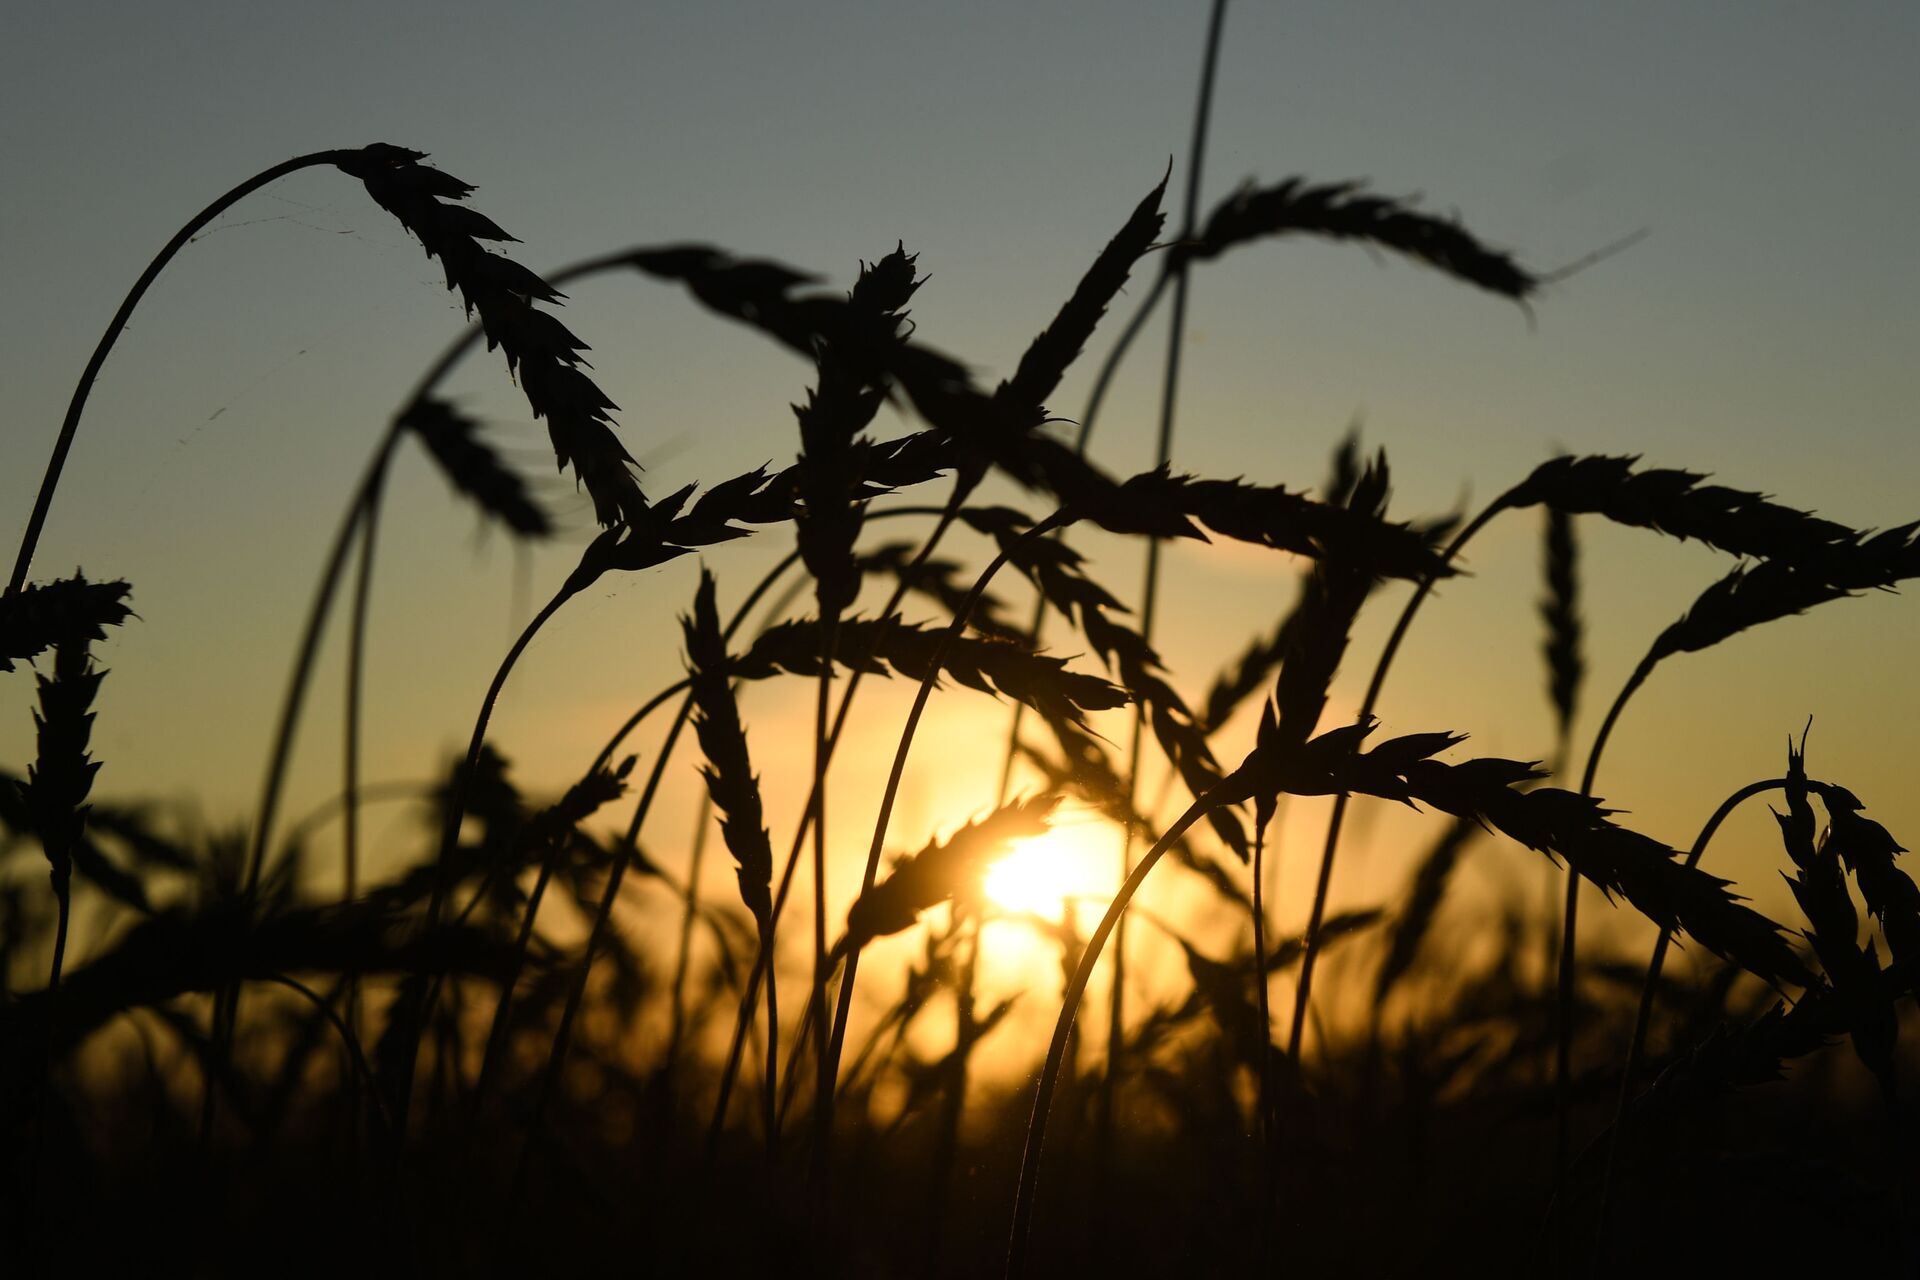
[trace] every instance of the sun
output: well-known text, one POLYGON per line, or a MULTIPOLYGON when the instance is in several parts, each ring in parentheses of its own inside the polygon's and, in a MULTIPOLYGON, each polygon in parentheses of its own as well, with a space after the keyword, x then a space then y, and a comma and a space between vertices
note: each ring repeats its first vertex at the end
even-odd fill
POLYGON ((1042 834, 1014 842, 1013 850, 990 867, 983 882, 986 896, 1000 910, 1013 913, 1029 913, 1057 921, 1063 917, 1067 899, 1110 896, 1117 871, 1117 840, 1111 827, 1099 822, 1074 822, 1070 819, 1042 834))

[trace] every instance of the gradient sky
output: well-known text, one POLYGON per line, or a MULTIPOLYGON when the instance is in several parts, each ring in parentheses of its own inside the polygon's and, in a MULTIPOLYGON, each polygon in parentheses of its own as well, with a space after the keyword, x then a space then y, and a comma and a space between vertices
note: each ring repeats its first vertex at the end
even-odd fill
MULTIPOLYGON (((1909 4, 1246 4, 1229 9, 1204 203, 1249 177, 1369 178, 1385 193, 1414 193, 1545 270, 1647 228, 1636 248, 1546 290, 1533 318, 1401 262, 1302 241, 1247 249, 1195 277, 1177 465, 1307 487, 1349 419, 1390 454, 1405 515, 1493 495, 1555 449, 1641 453, 1864 526, 1920 516, 1919 260, 1913 250, 1920 10, 1909 4)), ((697 239, 815 269, 837 286, 902 239, 931 278, 914 307, 922 337, 1000 376, 1187 137, 1205 16, 1193 4, 66 4, 17 7, 0 58, 7 300, 0 322, 0 380, 9 390, 0 508, 20 528, 72 383, 119 297, 175 226, 229 185, 293 153, 380 140, 416 147, 479 188, 471 203, 519 236, 515 257, 538 270, 631 244, 697 239)), ((433 263, 342 174, 310 170, 248 199, 202 236, 151 292, 97 388, 35 569, 131 578, 141 619, 110 644, 98 729, 102 793, 193 796, 219 824, 245 814, 312 578, 361 462, 396 402, 461 321, 433 263)), ((1779 770, 1784 736, 1813 712, 1812 772, 1850 785, 1897 834, 1920 832, 1909 762, 1920 695, 1908 674, 1920 605, 1894 596, 1846 603, 1666 666, 1619 729, 1600 788, 1650 833, 1680 845, 1726 791, 1779 770)), ((481 690, 529 602, 516 592, 513 554, 411 456, 396 474, 376 595, 369 777, 416 778, 463 742, 481 690)), ((652 494, 792 456, 806 366, 657 285, 609 277, 580 285, 563 318, 588 342, 652 494)), ((1382 710, 1390 729, 1471 729, 1478 750, 1533 757, 1551 748, 1537 655, 1538 519, 1497 523, 1418 628, 1382 710)), ((677 674, 677 613, 692 595, 692 560, 595 589, 539 640, 501 706, 497 737, 537 788, 564 785, 631 704, 677 674)), ((1729 565, 1712 552, 1585 523, 1592 703, 1607 700, 1652 636, 1729 565)), ((1192 694, 1289 600, 1294 568, 1278 556, 1223 546, 1173 554, 1162 627, 1170 664, 1192 694)), ((903 843, 989 803, 1002 710, 956 695, 917 774, 898 824, 903 843)), ((1116 472, 1148 464, 1161 338, 1154 336, 1121 382, 1095 451, 1116 472)), ((474 359, 457 386, 515 456, 548 474, 544 440, 496 359, 474 359)), ((335 786, 339 674, 327 665, 301 746, 295 814, 335 786)), ((1782 904, 1765 815, 1749 816, 1714 857, 1768 905, 1782 904)), ((798 738, 769 732, 755 740, 778 832, 797 804, 798 738)), ((569 484, 551 481, 574 535, 531 562, 533 604, 562 578, 590 519, 569 484)), ((16 676, 0 704, 0 756, 15 768, 31 754, 30 682, 16 676)), ((734 598, 784 544, 768 534, 709 556, 734 598)), ((862 762, 890 749, 903 703, 895 691, 856 730, 862 762)), ((754 691, 749 724, 798 723, 808 692, 754 691)), ((1343 888, 1354 901, 1390 892, 1399 853, 1368 859, 1343 888)), ((1388 619, 1376 608, 1340 686, 1349 711, 1388 619)), ((1137 550, 1092 540, 1105 578, 1131 589, 1137 550)), ((840 834, 857 844, 873 808, 855 785, 840 834)), ((657 831, 684 831, 690 800, 663 805, 657 831)), ((1077 413, 1090 369, 1080 369, 1057 406, 1077 413)), ((1323 811, 1302 804, 1288 830, 1311 836, 1323 811)))

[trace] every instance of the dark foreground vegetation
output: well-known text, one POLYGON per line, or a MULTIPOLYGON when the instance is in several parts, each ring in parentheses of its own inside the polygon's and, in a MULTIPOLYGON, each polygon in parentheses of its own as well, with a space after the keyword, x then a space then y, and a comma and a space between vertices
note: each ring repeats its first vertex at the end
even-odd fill
POLYGON ((37 754, 0 777, 0 1122, 6 1255, 27 1270, 233 1273, 298 1272, 964 1275, 1065 1273, 1526 1274, 1820 1264, 1908 1272, 1917 1255, 1899 1036, 1920 967, 1920 895, 1891 836, 1799 736, 1775 777, 1698 804, 1712 819, 1687 850, 1639 834, 1598 797, 1610 730, 1658 669, 1778 619, 1920 574, 1914 525, 1873 534, 1637 458, 1566 455, 1519 475, 1479 512, 1408 518, 1389 512, 1389 462, 1346 439, 1317 488, 1184 475, 1170 467, 1188 275, 1303 235, 1390 253, 1524 307, 1547 279, 1456 223, 1351 183, 1251 182, 1208 212, 1195 201, 1220 16, 1216 7, 1184 197, 1170 213, 1166 180, 1088 237, 1088 270, 1054 317, 1008 317, 1037 336, 997 386, 913 337, 916 257, 883 244, 845 292, 783 265, 694 244, 625 250, 542 278, 491 247, 511 240, 420 154, 385 144, 298 157, 245 182, 183 229, 131 294, 80 382, 0 611, 0 669, 37 686, 37 754), (226 833, 95 787, 92 709, 113 692, 92 646, 140 641, 131 588, 104 565, 63 580, 32 577, 35 544, 95 374, 147 283, 197 228, 270 179, 308 165, 341 170, 421 242, 475 322, 396 410, 349 502, 319 583, 255 813, 226 833), (439 388, 481 345, 504 361, 603 525, 485 691, 466 755, 417 798, 427 816, 397 877, 365 875, 359 686, 384 485, 396 452, 419 447, 488 518, 522 539, 553 531, 532 490, 439 388), (613 270, 664 281, 810 363, 794 460, 664 496, 645 493, 577 339, 554 315, 566 281, 613 270), (1477 756, 1456 725, 1389 737, 1372 720, 1403 637, 1475 534, 1498 518, 1542 527, 1545 685, 1561 731, 1535 761, 1477 756), (596 581, 659 568, 650 581, 683 615, 685 665, 604 742, 581 743, 578 782, 560 796, 524 795, 486 725, 523 647, 596 581), (1058 1028, 1014 1082, 978 1069, 1010 1006, 976 998, 989 866, 1072 809, 1109 822, 1130 874, 1109 906, 1026 920, 1057 953, 1058 1028), (1575 741, 1585 685, 1577 526, 1584 519, 1707 544, 1730 561, 1575 741), (1299 579, 1271 626, 1207 686, 1166 670, 1154 645, 1159 546, 1177 538, 1268 547, 1299 579), (934 693, 1010 704, 1001 795, 958 800, 945 837, 905 856, 888 833, 901 779, 939 749, 914 737, 934 693), (1185 957, 1184 997, 1152 1006, 1126 996, 1128 902, 1167 856, 1231 908, 1234 927, 1202 935, 1153 917, 1185 957), (1171 313, 1157 469, 1115 477, 1090 447, 1110 376, 1163 301, 1171 313), (280 804, 315 655, 337 611, 349 660, 340 801, 290 819, 280 804), (1411 882, 1374 910, 1328 912, 1350 799, 1433 815, 1411 882), (833 803, 831 759, 865 676, 918 684, 877 819, 833 803), (1519 891, 1491 945, 1469 949, 1439 915, 1457 864, 1501 843, 1565 874, 1558 911, 1519 891), (1773 804, 1797 918, 1770 920, 1700 863, 1722 818, 1748 799, 1773 804), (1283 797, 1334 797, 1304 936, 1275 931, 1265 842, 1283 797), (749 739, 738 700, 769 680, 807 681, 818 708, 803 753, 749 739), (1579 946, 1580 882, 1659 928, 1651 956, 1579 946), (854 1015, 862 954, 901 933, 918 948, 900 999, 874 1023, 854 1015), (1139 541, 1148 560, 1142 597, 1096 580, 1073 540, 1086 527, 1139 541), (824 909, 829 819, 868 848, 852 910, 833 920, 824 909), (759 773, 803 759, 812 788, 802 814, 763 813, 759 773), (790 537, 793 553, 761 581, 735 581, 723 543, 790 537), (691 838, 646 826, 662 789, 703 788, 702 822, 691 838), (1106 352, 1088 405, 1061 417, 1061 378, 1097 335, 1106 352), (1357 719, 1330 721, 1327 690, 1343 663, 1372 671, 1357 719), (1400 611, 1384 653, 1347 654, 1355 619, 1368 604, 1400 611), (641 895, 675 901, 668 930, 628 928, 641 895), (702 861, 725 858, 738 893, 702 894, 702 861), (1138 782, 1164 765, 1180 794, 1161 807, 1138 782), (1666 968, 1669 938, 1712 962, 1666 968), (1240 707, 1263 707, 1252 734, 1223 729, 1240 707), (337 823, 338 864, 305 852, 337 823), (1123 298, 1133 311, 1115 337, 1101 323, 1123 298), (99 931, 71 965, 76 919, 99 931), (885 436, 883 406, 911 425, 885 436))

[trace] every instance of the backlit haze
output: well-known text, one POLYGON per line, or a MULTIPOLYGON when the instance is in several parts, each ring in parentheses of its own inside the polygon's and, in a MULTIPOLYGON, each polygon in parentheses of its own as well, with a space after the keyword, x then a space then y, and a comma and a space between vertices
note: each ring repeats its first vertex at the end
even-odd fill
MULTIPOLYGON (((1865 527, 1920 517, 1920 261, 1913 252, 1920 9, 1899 5, 1245 4, 1229 9, 1202 208, 1248 177, 1368 178, 1384 194, 1412 194, 1546 271, 1646 229, 1643 242, 1545 289, 1531 315, 1402 262, 1305 240, 1248 247, 1194 276, 1175 466, 1310 488, 1350 420, 1389 455, 1401 518, 1489 498, 1554 451, 1636 453, 1865 527)), ((1173 156, 1183 182, 1204 4, 33 5, 15 9, 0 57, 0 128, 7 163, 0 380, 8 390, 0 501, 9 537, 21 528, 73 382, 121 295, 177 225, 239 179, 298 152, 388 140, 478 186, 470 203, 519 237, 513 256, 538 271, 631 245, 695 240, 817 271, 833 289, 902 240, 930 278, 912 307, 920 338, 1000 378, 1173 156)), ((138 617, 108 642, 95 741, 103 796, 188 799, 216 826, 245 820, 314 578, 358 472, 396 403, 463 322, 434 262, 347 177, 317 169, 280 181, 231 210, 173 263, 137 314, 94 394, 34 569, 131 580, 138 617)), ((1920 832, 1911 772, 1920 690, 1909 674, 1920 601, 1891 594, 1839 604, 1662 666, 1615 734, 1598 789, 1648 833, 1682 846, 1726 792, 1781 770, 1786 735, 1814 715, 1809 769, 1851 787, 1897 835, 1920 832)), ((563 578, 592 524, 496 356, 473 356, 453 386, 561 515, 564 535, 524 561, 409 450, 392 480, 373 600, 366 778, 424 779, 463 745, 486 682, 514 633, 563 578)), ((586 341, 650 496, 792 458, 808 365, 669 288, 621 274, 581 282, 561 316, 586 341)), ((1385 731, 1464 730, 1470 752, 1540 758, 1552 750, 1537 618, 1540 519, 1531 511, 1497 521, 1418 623, 1381 707, 1385 731)), ((680 674, 679 625, 698 571, 695 558, 601 582, 540 635, 506 691, 491 736, 536 795, 564 788, 633 705, 680 674)), ((1582 521, 1590 673, 1580 742, 1653 636, 1731 564, 1724 555, 1582 521)), ((1282 554, 1224 543, 1169 549, 1156 634, 1177 684, 1190 699, 1291 601, 1298 565, 1282 554)), ((916 744, 889 848, 914 848, 993 804, 1008 708, 963 690, 937 699, 916 744)), ((1061 829, 987 881, 999 905, 1058 920, 1062 895, 1085 895, 1083 931, 1113 886, 1114 832, 1067 808, 1061 829)), ((861 704, 834 775, 835 913, 845 912, 910 689, 899 680, 861 704)), ((742 702, 779 852, 786 850, 809 764, 810 681, 756 685, 742 702)), ((1334 905, 1391 902, 1434 819, 1364 805, 1334 905)), ((1149 466, 1165 329, 1156 322, 1113 391, 1092 451, 1115 474, 1149 466)), ((299 746, 290 818, 338 790, 339 645, 327 650, 299 746)), ((1013 921, 986 936, 985 997, 1031 986, 1032 1017, 1052 1022, 1059 951, 1013 921)), ((1730 825, 1712 861, 1767 910, 1783 910, 1772 824, 1757 808, 1730 825)), ((1541 898, 1540 856, 1488 841, 1469 860, 1458 912, 1541 898)), ((1283 811, 1276 913, 1289 931, 1303 920, 1326 804, 1304 800, 1283 811)), ((698 795, 690 757, 674 771, 642 839, 663 865, 682 868, 698 795)), ((708 552, 727 612, 791 539, 779 528, 708 552)), ((1365 614, 1325 723, 1350 715, 1404 587, 1365 614)), ((1171 866, 1144 905, 1227 937, 1225 907, 1171 866)), ((390 803, 369 811, 367 838, 389 866, 421 853, 418 811, 390 803)), ((0 684, 0 758, 31 759, 30 680, 0 684)), ((1132 600, 1140 547, 1086 535, 1100 581, 1132 600)), ((1109 324, 1051 407, 1077 417, 1109 324)), ((338 884, 332 844, 312 849, 315 884, 338 884)), ((1249 741, 1250 715, 1219 740, 1229 766, 1249 741)), ((733 893, 725 858, 710 858, 707 894, 733 893)), ((980 564, 981 543, 956 534, 951 553, 980 564)), ((1142 925, 1141 953, 1175 954, 1142 925)), ((1037 498, 991 489, 1037 516, 1037 498)))

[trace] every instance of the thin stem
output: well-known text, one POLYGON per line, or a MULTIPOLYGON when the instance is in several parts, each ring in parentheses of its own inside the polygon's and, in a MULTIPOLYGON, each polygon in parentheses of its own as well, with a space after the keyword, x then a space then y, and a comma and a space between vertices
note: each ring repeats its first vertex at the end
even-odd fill
POLYGON ((311 605, 279 717, 248 852, 245 896, 250 900, 256 892, 291 757, 292 747, 322 636, 353 539, 359 531, 370 495, 378 492, 402 431, 396 420, 377 445, 337 532, 311 605))
MULTIPOLYGON (((501 992, 493 1013, 471 1097, 469 1117, 469 1139, 477 1128, 483 1103, 506 1041, 512 999, 527 958, 538 913, 561 851, 562 843, 556 840, 546 847, 535 883, 529 893, 515 941, 514 956, 508 971, 501 981, 501 992)), ((482 896, 477 893, 474 902, 482 896)))
MULTIPOLYGON (((1562 1268, 1566 1265, 1568 1225, 1565 1207, 1571 1156, 1571 1057, 1577 989, 1577 920, 1580 878, 1569 862, 1563 907, 1556 1002, 1555 1071, 1555 1201, 1562 1209, 1555 1217, 1557 1257, 1562 1268)), ((1658 656, 1651 651, 1635 668, 1614 700, 1596 734, 1583 774, 1580 795, 1591 798, 1604 748, 1627 702, 1645 681, 1657 663, 1658 656)))
MULTIPOLYGON (((1638 1006, 1636 1020, 1621 1081, 1614 1120, 1610 1128, 1599 1202, 1596 1255, 1605 1238, 1615 1162, 1635 1079, 1644 1051, 1664 963, 1673 931, 1662 926, 1653 949, 1638 1006)), ((1717 830, 1740 804, 1754 796, 1793 785, 1789 778, 1776 778, 1750 783, 1728 796, 1713 812, 1693 842, 1684 864, 1689 870, 1696 867, 1717 830)), ((1808 780, 1802 783, 1811 790, 1822 790, 1825 784, 1808 780)))
POLYGON ((57 995, 62 975, 69 928, 71 899, 70 877, 70 873, 53 877, 57 909, 56 932, 54 940, 47 991, 50 998, 57 995))
MULTIPOLYGON (((435 862, 424 927, 430 932, 439 925, 449 888, 448 870, 464 819, 467 792, 477 768, 490 718, 500 693, 518 659, 541 628, 573 595, 572 589, 564 584, 522 631, 499 666, 482 701, 463 764, 452 781, 446 801, 446 813, 435 862)), ((418 1010, 403 1038, 404 1047, 394 1088, 396 1139, 404 1139, 410 1107, 413 1077, 421 1038, 430 1019, 433 997, 438 988, 436 983, 424 992, 418 1010)))
POLYGON ((510 1191, 507 1212, 510 1219, 517 1208, 534 1144, 540 1133, 545 1112, 570 1045, 572 1031, 590 975, 593 959, 608 931, 611 915, 638 841, 639 834, 677 740, 689 717, 690 696, 667 734, 623 839, 619 842, 602 896, 564 1005, 527 1128, 510 1191))
POLYGON ((976 913, 963 913, 957 899, 954 904, 950 929, 957 945, 966 948, 954 988, 955 1006, 954 1048, 944 1090, 930 1165, 925 1254, 930 1257, 944 1257, 948 1207, 968 1086, 968 1062, 979 1033, 975 1016, 975 990, 982 921, 976 913))
POLYGON ((287 987, 306 998, 325 1018, 335 1030, 349 1054, 354 1071, 368 1095, 374 1099, 377 1113, 383 1129, 391 1130, 392 1122, 358 1038, 352 1030, 333 1009, 330 1002, 309 987, 288 975, 275 973, 266 976, 266 980, 287 987))
POLYGON ((694 925, 697 912, 697 890, 713 808, 711 794, 703 790, 691 843, 688 873, 686 902, 677 946, 673 977, 670 986, 670 1027, 663 1068, 663 1077, 667 1083, 663 1091, 669 1103, 671 1099, 671 1083, 678 1060, 685 1026, 685 986, 689 965, 694 925))
MULTIPOLYGON (((1315 894, 1303 943, 1300 978, 1296 990, 1287 1043, 1288 1061, 1298 1062, 1304 1028, 1333 867, 1349 801, 1348 793, 1340 792, 1335 797, 1316 880, 1315 894)), ((1508 507, 1512 491, 1495 499, 1455 536, 1440 555, 1440 562, 1422 578, 1401 613, 1376 664, 1355 720, 1367 721, 1377 705, 1389 671, 1416 613, 1430 594, 1441 569, 1453 561, 1469 541, 1497 515, 1508 507)))
MULTIPOLYGON (((833 1110, 838 1067, 858 961, 858 950, 850 952, 838 991, 836 1011, 830 1028, 825 1019, 826 954, 824 931, 824 885, 820 883, 816 905, 817 995, 819 1002, 815 1036, 818 1073, 815 1137, 815 1167, 823 1190, 827 1150, 831 1140, 833 1110)), ((876 634, 875 648, 884 643, 884 628, 897 623, 899 606, 911 584, 953 522, 973 485, 964 479, 958 479, 934 528, 911 563, 903 570, 882 613, 883 631, 876 634)), ((929 672, 909 720, 908 737, 956 634, 963 630, 986 585, 1008 555, 1001 553, 962 602, 948 630, 936 645, 929 672)), ((830 735, 825 740, 815 779, 815 850, 817 879, 823 866, 824 788, 826 765, 838 744, 862 669, 854 670, 830 735)), ((880 843, 894 793, 891 784, 863 877, 861 893, 870 890, 876 875, 880 843)), ((822 684, 816 733, 825 725, 826 685, 822 684)), ((1013 544, 1021 547, 1034 535, 1031 529, 1013 544)), ((904 743, 897 764, 904 765, 904 743)))
MULTIPOLYGON (((346 659, 343 737, 343 783, 341 797, 343 812, 343 902, 352 903, 358 895, 360 818, 359 807, 364 665, 372 577, 374 567, 385 473, 383 467, 366 493, 361 506, 360 550, 350 615, 346 659)), ((357 1038, 359 1027, 358 974, 350 969, 346 974, 343 996, 345 1029, 357 1038)), ((358 1124, 353 1127, 353 1142, 358 1143, 358 1124)))
MULTIPOLYGON (((472 1114, 475 1124, 495 1059, 504 1045, 508 1013, 519 975, 523 971, 538 913, 558 856, 558 846, 550 846, 528 898, 516 940, 515 956, 494 1012, 473 1098, 472 1114)), ((588 776, 605 768, 626 737, 650 714, 677 693, 685 692, 690 681, 683 678, 654 695, 633 712, 599 752, 588 770, 588 776)), ((691 695, 684 697, 633 821, 630 844, 637 839, 639 827, 665 765, 665 759, 691 711, 691 695)), ((798 559, 797 552, 784 558, 758 582, 729 620, 722 634, 729 640, 772 583, 798 559)), ((457 919, 463 922, 484 897, 499 869, 490 867, 457 919)), ((690 880, 686 890, 690 916, 695 910, 695 888, 690 880)))
POLYGON ((346 666, 346 699, 343 734, 343 783, 341 799, 343 810, 343 900, 350 903, 357 897, 359 837, 360 748, 364 686, 364 660, 371 585, 377 539, 380 503, 385 478, 381 475, 368 492, 362 506, 361 544, 349 624, 346 666))
MULTIPOLYGON (((1078 518, 1071 508, 1061 508, 1006 545, 979 575, 934 648, 901 735, 877 817, 860 890, 863 895, 872 889, 876 880, 880 856, 913 739, 935 683, 955 639, 964 631, 971 612, 991 581, 1015 551, 1078 518)), ((826 1064, 821 1076, 827 1087, 822 1099, 829 1106, 848 1019, 861 950, 855 947, 848 952, 838 995, 838 1005, 826 1064)))
MULTIPOLYGON (((256 894, 291 755, 292 746, 328 614, 369 494, 378 488, 400 436, 397 418, 378 444, 335 537, 309 613, 281 709, 247 855, 244 898, 250 904, 256 894)), ((203 1145, 211 1139, 219 1097, 213 1082, 225 1072, 241 989, 235 984, 216 993, 210 1052, 213 1058, 202 1100, 200 1132, 203 1145)))
POLYGON ((1263 1272, 1270 1271, 1270 1222, 1274 1209, 1274 1186, 1275 1166, 1273 1144, 1275 1124, 1270 1009, 1263 882, 1266 822, 1256 822, 1252 856, 1252 917, 1255 983, 1259 1033, 1257 1050, 1259 1054, 1259 1123, 1262 1197, 1259 1216, 1259 1246, 1263 1272))
POLYGON ((538 632, 575 593, 564 584, 526 626, 503 658, 485 694, 476 719, 462 767, 449 788, 444 822, 435 862, 436 872, 429 896, 426 925, 431 928, 438 924, 449 889, 447 870, 458 841, 465 814, 466 797, 478 768, 488 726, 499 696, 518 660, 538 632))
POLYGON ((23 588, 51 503, 92 388, 108 356, 140 300, 162 270, 201 228, 246 196, 277 179, 304 168, 336 163, 356 153, 351 150, 334 149, 297 156, 258 173, 225 193, 180 228, 152 260, 121 303, 85 367, 72 396, 19 547, 6 595, 15 596, 23 588))
POLYGON ((832 1120, 832 1080, 826 1048, 829 1031, 826 1015, 826 991, 828 956, 826 929, 826 780, 830 750, 828 723, 839 616, 838 608, 820 617, 821 668, 818 676, 814 730, 814 766, 811 793, 814 895, 813 908, 814 972, 810 993, 816 1073, 815 1104, 809 1184, 816 1220, 826 1206, 827 1159, 832 1120))
MULTIPOLYGON (((1120 919, 1114 945, 1108 1028, 1108 1068, 1102 1079, 1097 1111, 1098 1172, 1104 1177, 1109 1165, 1113 1131, 1114 1103, 1124 1045, 1126 974, 1126 920, 1120 919)), ((1192 239, 1198 216, 1198 203, 1226 0, 1215 0, 1210 15, 1184 194, 1180 240, 1192 239)), ((1185 332, 1189 281, 1188 262, 1184 255, 1169 262, 1173 293, 1157 433, 1155 467, 1170 464, 1185 332)), ((1162 542, 1148 539, 1139 630, 1143 643, 1151 645, 1156 613, 1162 542)), ((1135 703, 1125 783, 1128 811, 1134 809, 1146 722, 1145 706, 1135 703)), ((1134 831, 1130 821, 1123 824, 1119 867, 1123 880, 1128 873, 1134 831)))
POLYGON ((1064 992, 1062 1006, 1047 1052, 1027 1132, 1010 1233, 1006 1276, 1017 1278, 1024 1274, 1039 1168, 1049 1114, 1075 1016, 1103 946, 1127 906, 1157 862, 1200 819, 1218 806, 1213 789, 1196 799, 1133 867, 1091 936, 1064 992))
MULTIPOLYGON (((738 1073, 760 981, 775 981, 769 948, 763 947, 757 957, 743 994, 726 1062, 723 1068, 714 1112, 708 1128, 707 1149, 710 1156, 716 1148, 738 1073)), ((972 487, 961 480, 943 507, 909 506, 868 513, 867 522, 888 517, 935 514, 941 518, 906 570, 902 572, 879 616, 889 626, 899 620, 898 610, 916 570, 925 564, 961 509, 972 487)), ((785 862, 770 916, 770 932, 780 919, 810 824, 813 806, 810 794, 785 862)), ((851 671, 829 739, 828 758, 836 750, 853 701, 870 661, 851 671)), ((876 632, 874 653, 885 638, 884 632, 876 632)), ((777 1089, 777 1074, 768 1072, 775 1082, 767 1087, 777 1089)))

